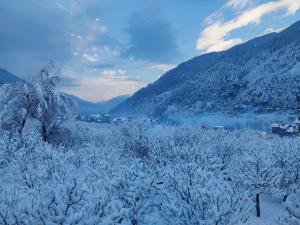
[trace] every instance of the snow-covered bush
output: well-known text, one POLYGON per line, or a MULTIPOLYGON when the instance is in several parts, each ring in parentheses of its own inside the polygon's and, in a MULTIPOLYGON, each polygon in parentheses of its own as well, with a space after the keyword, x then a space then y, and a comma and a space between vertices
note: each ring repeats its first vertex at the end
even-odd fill
POLYGON ((300 186, 300 179, 299 175, 300 169, 300 153, 298 147, 299 143, 297 139, 284 139, 282 140, 278 139, 274 139, 273 142, 270 153, 274 159, 274 166, 273 170, 277 172, 278 180, 277 188, 278 194, 282 197, 284 201, 289 195, 295 193, 299 190, 300 186))
POLYGON ((147 120, 142 120, 138 120, 134 123, 128 123, 123 125, 120 129, 121 135, 118 136, 122 137, 121 143, 123 143, 123 149, 126 154, 133 154, 139 157, 147 157, 150 153, 151 150, 149 142, 149 137, 146 132, 148 128, 149 129, 150 125, 147 120))
POLYGON ((214 173, 200 169, 196 164, 188 164, 182 168, 178 168, 172 171, 169 175, 171 182, 170 186, 168 187, 173 194, 166 195, 166 201, 165 206, 170 219, 170 224, 193 224, 197 225, 212 224, 235 224, 240 221, 247 220, 247 216, 251 208, 248 199, 246 195, 234 189, 230 184, 221 177, 214 173))
POLYGON ((252 213, 255 205, 252 201, 256 194, 267 193, 275 197, 288 195, 286 204, 290 204, 293 195, 298 188, 298 138, 283 138, 252 131, 231 132, 222 130, 212 130, 199 127, 154 125, 142 120, 138 120, 119 125, 111 124, 98 124, 70 121, 62 126, 71 132, 67 135, 68 145, 52 145, 44 141, 38 130, 33 128, 23 130, 21 134, 13 134, 0 128, 0 224, 108 224, 134 225, 139 224, 189 224, 194 225, 229 224, 243 224, 252 213))
POLYGON ((233 178, 237 185, 243 190, 247 190, 251 193, 256 205, 257 216, 260 217, 260 195, 272 193, 272 188, 276 187, 277 181, 277 172, 272 169, 272 159, 268 151, 262 151, 260 147, 257 142, 257 145, 251 145, 250 149, 242 154, 236 161, 233 171, 233 178))
POLYGON ((26 126, 32 125, 35 121, 40 134, 43 140, 48 142, 53 141, 54 136, 58 136, 59 130, 64 119, 70 115, 69 107, 72 106, 72 101, 68 98, 60 93, 56 88, 57 83, 59 79, 59 75, 52 64, 48 64, 39 72, 32 83, 25 83, 7 84, 0 87, 0 123, 1 127, 11 133, 22 133, 26 126))
POLYGON ((27 84, 18 83, 20 84, 6 84, 0 87, 0 120, 1 128, 10 132, 14 133, 16 132, 21 133, 25 127, 27 119, 29 118, 30 110, 28 109, 31 103, 31 98, 27 84))
POLYGON ((286 200, 285 205, 287 208, 290 214, 300 220, 300 193, 298 190, 297 192, 288 196, 286 200))

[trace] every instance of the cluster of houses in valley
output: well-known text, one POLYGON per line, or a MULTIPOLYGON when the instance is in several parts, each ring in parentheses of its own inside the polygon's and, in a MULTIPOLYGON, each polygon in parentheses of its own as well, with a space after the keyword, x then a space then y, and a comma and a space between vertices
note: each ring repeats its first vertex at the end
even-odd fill
MULTIPOLYGON (((100 114, 89 114, 79 115, 75 116, 75 120, 87 122, 93 123, 97 123, 116 124, 121 124, 127 122, 133 121, 134 119, 134 118, 130 116, 128 117, 112 117, 112 116, 107 114, 103 114, 99 113, 100 114)), ((149 118, 149 122, 154 123, 156 123, 156 120, 150 119, 149 118)))
POLYGON ((299 118, 293 123, 295 124, 291 124, 277 123, 272 124, 272 133, 275 134, 282 136, 296 136, 300 134, 300 118, 299 118))
POLYGON ((114 118, 110 115, 106 114, 86 114, 82 115, 79 115, 75 116, 75 120, 87 122, 96 123, 108 123, 106 124, 115 123, 121 123, 132 120, 131 119, 131 117, 126 117, 114 118))
POLYGON ((82 114, 84 115, 79 115, 75 116, 75 120, 88 122, 105 123, 111 123, 111 119, 112 120, 110 115, 106 114, 82 114))
MULTIPOLYGON (((123 123, 132 121, 134 119, 131 117, 117 117, 113 118, 111 115, 105 114, 87 114, 85 115, 79 115, 75 116, 74 120, 89 122, 96 123, 121 124, 123 123)), ((280 136, 296 136, 300 135, 300 116, 295 122, 291 124, 279 123, 273 123, 271 127, 271 132, 280 136)), ((216 126, 212 128, 215 130, 225 130, 224 126, 216 126)), ((149 122, 156 122, 153 120, 151 118, 149 122)))

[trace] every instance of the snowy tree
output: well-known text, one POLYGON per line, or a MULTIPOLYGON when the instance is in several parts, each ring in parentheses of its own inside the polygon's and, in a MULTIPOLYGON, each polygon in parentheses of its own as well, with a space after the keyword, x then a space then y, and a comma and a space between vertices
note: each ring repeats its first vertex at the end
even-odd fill
POLYGON ((72 101, 67 97, 59 92, 56 87, 57 83, 59 80, 59 73, 55 69, 54 64, 48 64, 37 75, 32 83, 27 83, 9 84, 5 85, 0 88, 0 115, 2 127, 10 132, 15 132, 22 133, 28 120, 33 120, 38 121, 40 129, 40 133, 44 141, 49 141, 49 137, 59 131, 63 120, 70 115, 69 107, 73 105, 72 101))
POLYGON ((166 196, 166 205, 168 213, 173 217, 176 218, 175 224, 193 224, 197 225, 212 224, 235 224, 241 221, 246 221, 249 208, 247 196, 240 192, 236 192, 232 186, 221 177, 217 177, 214 173, 200 169, 196 164, 187 164, 170 171, 169 176, 171 180, 170 187, 170 193, 175 193, 166 196))
POLYGON ((41 134, 44 141, 48 140, 50 135, 59 130, 62 120, 70 115, 69 106, 72 106, 72 101, 64 95, 59 92, 56 87, 59 80, 59 72, 55 70, 54 64, 48 64, 41 70, 37 76, 35 81, 32 86, 32 91, 35 104, 31 114, 33 118, 39 121, 41 126, 41 134))
POLYGON ((274 159, 274 166, 273 170, 277 171, 278 181, 277 186, 279 193, 283 195, 284 202, 288 196, 295 193, 299 189, 300 185, 300 179, 299 175, 300 171, 300 152, 299 152, 297 140, 293 139, 285 139, 281 140, 275 139, 273 144, 271 153, 274 159))
MULTIPOLYGON (((125 124, 113 124, 107 125, 74 121, 69 121, 64 124, 71 132, 72 146, 56 146, 43 141, 38 129, 27 127, 18 135, 13 135, 0 128, 0 224, 22 224, 26 225, 55 224, 101 224, 105 225, 118 224, 122 225, 175 224, 207 225, 214 224, 223 225, 246 224, 252 220, 246 221, 251 215, 256 196, 267 193, 272 199, 287 193, 286 210, 280 206, 283 214, 279 221, 270 224, 299 224, 298 213, 299 209, 298 182, 297 178, 299 138, 286 138, 249 131, 225 131, 184 126, 152 125, 134 120, 125 124)), ((39 128, 42 122, 30 115, 26 123, 34 123, 39 128)), ((38 105, 39 99, 32 105, 38 105)), ((36 112, 36 107, 31 108, 36 112)))
POLYGON ((251 148, 238 157, 233 165, 232 176, 238 187, 242 188, 242 190, 247 190, 251 193, 254 198, 257 218, 261 216, 260 199, 260 195, 263 194, 272 193, 273 190, 277 183, 277 179, 278 179, 276 171, 271 168, 273 163, 271 155, 266 151, 261 151, 258 143, 253 142, 251 148))
POLYGON ((28 85, 19 83, 17 84, 7 84, 3 85, 0 89, 0 120, 2 128, 11 132, 16 132, 21 133, 25 126, 26 122, 30 115, 30 111, 32 106, 32 97, 28 85))

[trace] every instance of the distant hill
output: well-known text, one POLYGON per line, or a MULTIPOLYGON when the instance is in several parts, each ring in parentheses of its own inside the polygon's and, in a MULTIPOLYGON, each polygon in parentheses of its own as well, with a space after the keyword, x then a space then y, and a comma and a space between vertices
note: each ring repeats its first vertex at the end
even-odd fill
MULTIPOLYGON (((77 103, 77 107, 76 111, 80 113, 107 113, 119 104, 126 100, 129 96, 123 95, 125 96, 120 96, 113 98, 110 100, 99 103, 92 103, 84 100, 76 96, 65 94, 68 96, 72 99, 77 103)), ((20 82, 25 82, 25 81, 13 74, 5 70, 0 68, 0 86, 4 84, 20 82)))
POLYGON ((92 103, 82 99, 76 96, 70 95, 68 95, 70 98, 74 100, 77 104, 77 111, 82 114, 89 113, 107 113, 109 112, 115 107, 119 104, 126 100, 129 96, 125 95, 124 96, 120 96, 110 99, 110 100, 98 103, 92 103))
POLYGON ((100 104, 100 106, 105 112, 109 112, 118 105, 120 104, 130 97, 129 95, 120 95, 122 96, 118 96, 106 101, 98 103, 99 106, 100 104))
POLYGON ((131 97, 116 107, 112 112, 116 114, 132 114, 145 115, 157 117, 182 112, 187 112, 195 114, 207 112, 225 112, 234 113, 246 111, 251 109, 256 112, 277 111, 295 111, 300 104, 300 22, 298 22, 279 33, 271 33, 254 39, 225 51, 210 53, 199 56, 181 64, 176 68, 166 73, 157 81, 138 91, 131 97))
POLYGON ((0 85, 2 85, 8 83, 24 82, 25 81, 20 78, 5 70, 0 68, 0 85))

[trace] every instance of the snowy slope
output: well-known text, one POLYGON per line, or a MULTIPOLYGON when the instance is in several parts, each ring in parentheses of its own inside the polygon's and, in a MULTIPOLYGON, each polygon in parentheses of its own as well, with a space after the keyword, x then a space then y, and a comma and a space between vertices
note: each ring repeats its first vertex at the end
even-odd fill
POLYGON ((258 37, 243 44, 234 47, 226 51, 206 54, 200 56, 183 63, 176 68, 166 73, 157 81, 138 91, 129 99, 115 108, 112 113, 145 114, 151 116, 160 116, 180 112, 188 112, 197 113, 217 111, 230 112, 239 112, 251 109, 258 111, 295 111, 300 97, 300 22, 297 22, 285 30, 279 33, 273 33, 258 37))
POLYGON ((0 85, 7 83, 23 82, 25 82, 22 79, 12 74, 5 70, 0 68, 0 85))

